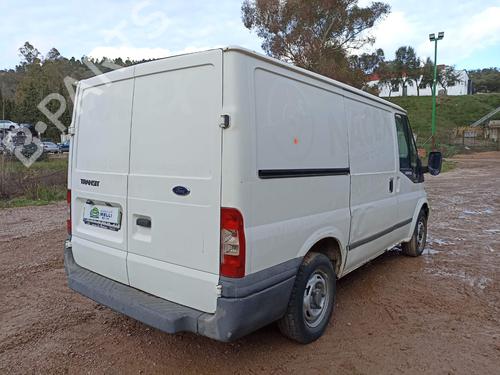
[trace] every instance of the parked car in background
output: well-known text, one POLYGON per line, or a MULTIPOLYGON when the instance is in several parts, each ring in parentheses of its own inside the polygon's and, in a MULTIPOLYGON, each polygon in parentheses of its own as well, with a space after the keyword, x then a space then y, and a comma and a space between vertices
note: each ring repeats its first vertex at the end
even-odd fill
MULTIPOLYGON (((34 154, 38 152, 40 147, 43 147, 45 152, 53 152, 54 149, 51 145, 47 146, 50 151, 45 150, 46 147, 41 143, 38 137, 38 133, 33 125, 29 124, 19 124, 14 131, 0 129, 0 154, 14 155, 18 156, 17 151, 20 150, 22 155, 27 158, 29 158, 34 154)), ((43 155, 39 155, 38 160, 44 159, 43 155)), ((46 140, 47 143, 55 144, 49 140, 46 140)))
POLYGON ((19 124, 20 128, 20 130, 26 133, 30 132, 32 137, 38 137, 38 133, 34 125, 25 123, 21 123, 23 124, 19 124))
POLYGON ((70 142, 68 141, 64 141, 66 142, 60 143, 58 145, 59 151, 60 153, 69 152, 70 142))
POLYGON ((19 128, 19 125, 9 120, 0 120, 0 130, 4 130, 11 131, 19 128))
POLYGON ((25 144, 26 137, 25 133, 21 130, 15 131, 8 131, 2 130, 2 137, 1 142, 3 150, 1 150, 5 153, 10 152, 8 153, 13 153, 16 147, 21 146, 25 144))
POLYGON ((43 141, 42 143, 43 145, 43 149, 45 153, 57 153, 59 152, 59 148, 58 147, 55 143, 47 141, 43 141))

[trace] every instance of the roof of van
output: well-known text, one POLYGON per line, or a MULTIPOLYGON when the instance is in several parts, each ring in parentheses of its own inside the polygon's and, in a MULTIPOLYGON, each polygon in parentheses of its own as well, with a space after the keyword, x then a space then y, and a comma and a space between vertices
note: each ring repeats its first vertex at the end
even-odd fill
POLYGON ((286 68, 325 82, 347 91, 364 97, 368 99, 385 105, 406 113, 406 110, 395 104, 374 95, 335 80, 324 76, 282 61, 245 48, 238 46, 229 46, 221 48, 224 51, 230 51, 232 50, 240 52, 270 63, 281 66, 286 68))
MULTIPOLYGON (((264 61, 268 63, 274 64, 324 82, 332 85, 344 90, 363 97, 367 99, 395 109, 404 113, 407 111, 395 104, 371 94, 327 77, 279 60, 248 49, 238 46, 228 46, 226 47, 216 48, 170 56, 158 59, 159 60, 180 56, 206 52, 212 50, 222 50, 223 52, 232 51, 236 51, 264 61)), ((103 76, 107 78, 114 76, 124 76, 132 74, 130 69, 133 69, 133 66, 129 66, 97 76, 92 77, 88 79, 79 82, 85 83, 88 87, 103 83, 103 76)), ((137 65, 148 64, 155 61, 149 61, 137 65)))

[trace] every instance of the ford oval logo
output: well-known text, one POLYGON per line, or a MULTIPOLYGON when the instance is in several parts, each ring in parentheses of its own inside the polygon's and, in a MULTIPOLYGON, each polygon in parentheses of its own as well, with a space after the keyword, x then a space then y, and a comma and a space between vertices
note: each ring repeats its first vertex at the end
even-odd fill
POLYGON ((183 186, 175 186, 172 190, 176 195, 185 196, 189 195, 190 194, 190 190, 187 188, 183 186))

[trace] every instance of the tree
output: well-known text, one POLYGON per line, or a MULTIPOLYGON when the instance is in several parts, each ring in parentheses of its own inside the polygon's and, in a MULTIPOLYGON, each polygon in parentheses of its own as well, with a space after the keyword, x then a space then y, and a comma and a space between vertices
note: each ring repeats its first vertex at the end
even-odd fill
POLYGON ((363 72, 366 75, 371 75, 377 70, 381 63, 385 62, 385 57, 383 49, 378 49, 373 53, 364 53, 358 56, 356 55, 351 56, 352 65, 363 72))
POLYGON ((454 66, 438 66, 438 70, 437 79, 438 83, 442 86, 446 93, 448 88, 449 87, 461 82, 460 77, 460 72, 456 71, 454 66))
POLYGON ((37 63, 33 63, 25 66, 25 73, 18 86, 16 89, 15 98, 16 110, 15 119, 17 122, 30 123, 35 124, 41 117, 41 115, 37 108, 37 104, 42 100, 44 96, 48 94, 43 94, 47 91, 45 82, 43 82, 43 76, 42 67, 37 63))
POLYGON ((497 68, 487 68, 474 70, 469 71, 469 75, 474 85, 476 91, 485 93, 494 92, 500 92, 500 70, 497 68))
POLYGON ((351 78, 350 83, 355 86, 359 87, 363 90, 373 94, 378 95, 378 89, 366 84, 367 77, 371 76, 385 60, 383 49, 378 49, 372 53, 364 53, 360 55, 353 55, 348 57, 351 72, 350 77, 351 78))
POLYGON ((393 87, 398 86, 399 88, 400 80, 397 69, 394 61, 385 61, 380 63, 378 67, 375 72, 379 79, 378 85, 380 89, 387 87, 389 92, 389 98, 391 95, 393 87))
POLYGON ((0 109, 0 113, 1 119, 5 119, 5 110, 6 100, 3 96, 2 92, 2 88, 0 85, 0 104, 1 108, 0 109))
POLYGON ((24 59, 21 62, 22 65, 28 65, 41 62, 40 61, 40 57, 41 55, 39 51, 32 45, 28 42, 24 42, 26 43, 20 48, 19 47, 19 52, 20 56, 24 59))
POLYGON ((45 60, 51 60, 55 61, 61 59, 62 57, 60 53, 56 48, 52 48, 47 54, 45 57, 45 60))
POLYGON ((421 76, 420 85, 419 83, 420 88, 431 87, 431 89, 433 84, 434 68, 434 64, 428 56, 421 70, 421 76))
POLYGON ((419 87, 421 72, 420 66, 421 62, 419 58, 416 55, 414 48, 410 46, 402 46, 397 49, 395 53, 395 59, 394 61, 396 73, 399 81, 403 87, 403 93, 405 93, 406 86, 413 86, 413 83, 415 83, 417 88, 417 96, 419 96, 419 87))
POLYGON ((242 7, 242 19, 245 27, 256 32, 259 37, 263 39, 262 48, 269 55, 323 75, 361 87, 366 79, 362 77, 361 70, 352 68, 353 60, 349 58, 349 52, 360 48, 368 44, 373 44, 374 40, 366 31, 390 11, 389 5, 381 2, 375 2, 366 7, 358 7, 358 0, 244 0, 242 7))
MULTIPOLYGON (((460 72, 457 72, 453 66, 437 65, 437 81, 442 87, 446 92, 449 87, 461 82, 460 77, 460 72)), ((422 78, 419 84, 423 87, 433 87, 434 71, 434 64, 428 56, 424 65, 421 69, 422 74, 422 78)))

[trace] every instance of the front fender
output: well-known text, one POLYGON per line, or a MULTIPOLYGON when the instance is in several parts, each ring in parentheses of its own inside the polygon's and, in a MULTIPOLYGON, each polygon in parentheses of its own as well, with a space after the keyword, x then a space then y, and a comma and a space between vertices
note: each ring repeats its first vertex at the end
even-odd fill
POLYGON ((411 238, 414 232, 419 213, 422 209, 422 207, 426 204, 429 209, 429 215, 430 213, 430 206, 426 197, 422 197, 417 203, 416 208, 414 212, 409 232, 408 232, 407 236, 404 241, 405 242, 409 241, 411 238))

